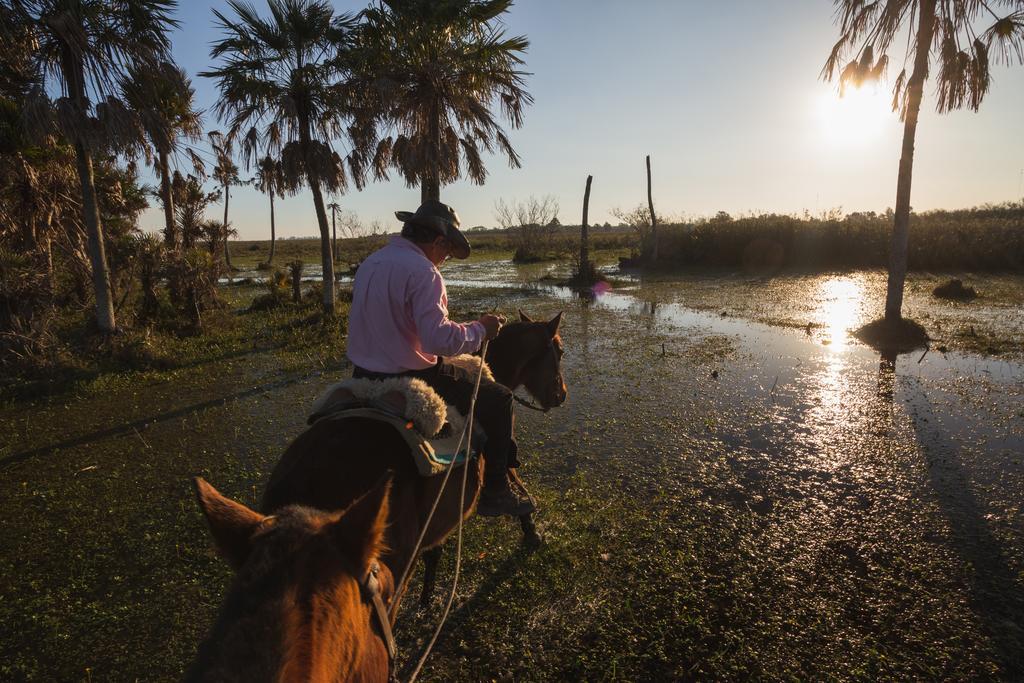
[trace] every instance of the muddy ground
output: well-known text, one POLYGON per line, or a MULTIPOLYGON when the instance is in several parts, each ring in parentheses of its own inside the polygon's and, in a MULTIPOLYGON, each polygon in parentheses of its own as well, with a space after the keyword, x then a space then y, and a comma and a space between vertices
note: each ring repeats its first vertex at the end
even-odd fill
MULTIPOLYGON (((877 273, 806 276, 788 303, 773 280, 756 286, 739 277, 620 279, 594 302, 537 282, 544 268, 516 269, 506 264, 471 264, 448 270, 453 305, 464 315, 490 309, 549 317, 563 309, 567 405, 544 416, 523 410, 518 417, 524 479, 540 500, 545 546, 528 553, 513 523, 475 519, 467 527, 463 578, 452 617, 424 674, 425 680, 914 679, 1020 679, 1024 673, 1024 369, 1011 347, 996 356, 975 355, 957 346, 885 360, 847 336, 876 296, 877 273)), ((169 372, 100 381, 40 403, 10 405, 0 413, 0 494, 8 513, 0 536, 0 679, 161 680, 179 677, 213 618, 230 576, 213 552, 187 481, 198 473, 243 502, 254 503, 279 453, 302 428, 307 406, 324 385, 346 373, 340 354, 308 358, 260 342, 260 314, 237 313, 254 330, 220 357, 169 372)), ((940 327, 971 319, 1001 321, 1004 339, 1019 342, 1022 279, 997 280, 1003 294, 965 309, 927 308, 940 327)), ((442 590, 425 611, 406 601, 396 633, 406 657, 414 655, 440 611, 442 590)), ((923 306, 930 281, 911 282, 908 308, 923 306)), ((451 547, 442 565, 440 588, 451 579, 451 547)))

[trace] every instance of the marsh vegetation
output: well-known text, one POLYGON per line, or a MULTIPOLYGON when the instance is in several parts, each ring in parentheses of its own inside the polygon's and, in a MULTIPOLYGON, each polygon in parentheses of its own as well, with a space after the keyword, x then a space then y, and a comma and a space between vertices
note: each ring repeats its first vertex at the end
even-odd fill
MULTIPOLYGON (((997 361, 955 349, 899 359, 892 368, 847 334, 875 308, 857 293, 878 291, 885 272, 793 276, 768 280, 733 275, 612 277, 615 289, 590 302, 565 289, 535 284, 547 272, 569 274, 571 261, 524 266, 480 260, 447 267, 458 318, 490 309, 552 315, 562 309, 569 399, 561 413, 519 415, 525 474, 540 497, 545 546, 532 554, 519 547, 519 531, 512 523, 475 521, 468 526, 464 581, 455 614, 426 674, 432 680, 505 676, 534 679, 614 675, 627 679, 768 676, 783 671, 798 677, 1012 677, 1021 667, 1021 632, 1008 628, 1020 615, 1024 523, 1014 503, 1024 491, 1019 405, 1024 374, 1018 328, 1002 326, 1007 344, 997 361)), ((229 573, 207 542, 187 479, 199 473, 238 500, 255 505, 283 448, 302 430, 309 405, 323 387, 345 374, 343 327, 324 335, 316 301, 253 312, 260 285, 222 286, 222 307, 205 334, 165 349, 167 366, 105 368, 36 400, 9 400, 3 412, 2 497, 24 513, 11 518, 0 537, 5 576, 2 622, 14 626, 2 647, 5 676, 34 678, 177 677, 190 659, 226 588, 229 573)), ((940 329, 956 329, 980 318, 1005 326, 1024 286, 1018 276, 976 275, 990 296, 964 307, 931 298, 935 277, 911 275, 907 307, 940 329)), ((397 637, 411 654, 437 614, 406 602, 397 637)), ((441 586, 450 578, 451 555, 442 560, 441 586)))
MULTIPOLYGON (((523 474, 539 501, 544 545, 528 550, 511 523, 472 519, 467 528, 462 589, 425 677, 435 680, 1021 679, 1024 675, 1024 207, 1019 201, 963 209, 913 212, 910 193, 918 116, 933 84, 938 112, 979 108, 991 85, 990 65, 1024 61, 1024 7, 1020 1, 836 0, 838 39, 820 75, 848 93, 883 77, 901 35, 909 40, 892 99, 904 125, 894 209, 876 212, 685 216, 656 213, 649 155, 646 203, 610 210, 618 224, 588 222, 592 175, 586 177, 581 224, 562 223, 555 195, 497 201, 494 228, 464 225, 473 256, 444 267, 454 319, 470 319, 486 311, 561 319, 569 399, 558 412, 518 415, 523 474)), ((268 0, 266 7, 233 1, 212 13, 219 34, 200 76, 217 86, 217 105, 203 112, 190 75, 174 63, 169 36, 181 26, 171 0, 2 0, 0 11, 0 492, 8 513, 0 530, 0 679, 9 680, 179 679, 212 621, 231 577, 210 546, 188 480, 200 474, 233 499, 255 507, 282 451, 303 429, 312 398, 351 370, 344 353, 352 273, 389 238, 380 222, 362 227, 344 195, 394 175, 428 201, 459 180, 483 185, 494 160, 523 165, 508 131, 521 128, 533 98, 527 88, 527 37, 506 33, 507 0, 374 0, 359 14, 340 13, 323 0, 268 0), (229 211, 238 188, 251 183, 265 196, 270 240, 259 240, 229 211), (299 194, 307 198, 307 239, 280 239, 274 202, 299 194), (159 231, 142 232, 138 218, 150 205, 161 210, 159 231)), ((404 667, 435 623, 437 601, 423 609, 406 600, 397 626, 404 667)), ((450 550, 442 559, 442 584, 454 565, 450 550)))

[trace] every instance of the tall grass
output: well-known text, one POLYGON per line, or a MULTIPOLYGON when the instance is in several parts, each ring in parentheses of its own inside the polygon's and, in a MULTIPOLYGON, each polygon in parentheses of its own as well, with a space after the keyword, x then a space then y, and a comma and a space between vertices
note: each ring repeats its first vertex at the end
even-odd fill
MULTIPOLYGON (((659 268, 712 267, 770 269, 784 268, 813 270, 886 267, 893 221, 892 213, 857 212, 845 215, 835 211, 816 217, 809 215, 759 214, 734 218, 724 213, 691 221, 659 225, 659 268)), ((952 211, 940 210, 911 215, 909 268, 920 270, 1024 270, 1024 203, 1006 203, 952 211)), ((647 249, 640 232, 631 226, 591 227, 591 248, 636 256, 647 249)), ((516 230, 473 230, 467 233, 475 254, 485 258, 509 258, 518 246, 516 230)), ((574 259, 579 251, 579 226, 557 226, 537 256, 543 260, 574 259)), ((388 235, 339 239, 339 262, 356 265, 371 252, 386 243, 388 235)), ((278 240, 279 265, 297 258, 315 262, 320 242, 312 239, 278 240)), ((234 262, 252 266, 265 259, 269 244, 264 241, 233 241, 234 262)))
MULTIPOLYGON (((868 212, 820 217, 765 214, 734 219, 724 214, 688 223, 660 226, 658 267, 689 266, 816 269, 839 268, 883 267, 887 265, 893 218, 890 212, 879 214, 868 212)), ((920 270, 1024 270, 1024 203, 1006 203, 952 211, 938 210, 911 215, 909 268, 920 270)))

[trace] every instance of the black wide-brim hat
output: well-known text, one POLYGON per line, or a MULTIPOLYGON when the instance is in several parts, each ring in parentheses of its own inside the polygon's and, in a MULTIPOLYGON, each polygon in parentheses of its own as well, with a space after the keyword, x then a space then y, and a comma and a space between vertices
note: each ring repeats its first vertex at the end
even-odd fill
POLYGON ((467 239, 459 229, 460 221, 457 213, 449 206, 438 201, 429 200, 421 204, 415 213, 404 211, 396 211, 395 214, 399 221, 425 227, 446 238, 451 245, 451 251, 453 256, 458 259, 464 259, 469 256, 471 248, 467 239))

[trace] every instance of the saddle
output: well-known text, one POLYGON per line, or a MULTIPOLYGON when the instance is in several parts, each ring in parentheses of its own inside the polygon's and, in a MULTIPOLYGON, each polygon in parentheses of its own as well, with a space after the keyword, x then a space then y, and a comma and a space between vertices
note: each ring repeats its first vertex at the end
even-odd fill
MULTIPOLYGON (((308 424, 323 420, 338 420, 354 418, 365 418, 380 421, 393 427, 407 443, 411 455, 421 476, 428 477, 443 473, 454 459, 457 465, 466 461, 465 438, 459 453, 455 452, 465 427, 466 419, 453 405, 447 405, 434 389, 420 379, 405 377, 395 377, 383 380, 347 379, 332 385, 314 402, 308 424)), ((485 436, 481 428, 474 422, 472 443, 474 455, 481 452, 485 436)), ((479 358, 473 357, 471 362, 459 357, 461 363, 480 362, 479 358)))

